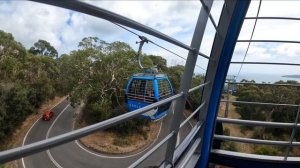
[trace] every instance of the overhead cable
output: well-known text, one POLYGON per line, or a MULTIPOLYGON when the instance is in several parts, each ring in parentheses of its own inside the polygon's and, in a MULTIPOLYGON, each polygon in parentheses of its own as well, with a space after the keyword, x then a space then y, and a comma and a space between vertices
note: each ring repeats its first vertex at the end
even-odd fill
POLYGON ((260 0, 258 8, 257 14, 253 28, 251 35, 250 40, 247 47, 243 60, 239 70, 236 76, 237 79, 239 75, 244 64, 242 64, 246 61, 245 60, 248 53, 251 42, 250 41, 252 40, 256 26, 260 10, 261 6, 261 4, 262 0, 260 0))
MULTIPOLYGON (((150 40, 147 38, 149 42, 157 46, 158 47, 159 47, 169 52, 170 53, 171 53, 178 57, 182 59, 187 60, 187 59, 182 56, 181 56, 178 54, 168 49, 167 48, 160 45, 156 43, 151 40, 150 40)), ((142 36, 133 31, 129 29, 124 26, 117 23, 111 22, 114 24, 122 28, 135 35, 139 37, 140 38, 145 37, 143 36, 142 36)), ((206 71, 206 69, 196 64, 197 67, 202 69, 202 70, 206 71)))

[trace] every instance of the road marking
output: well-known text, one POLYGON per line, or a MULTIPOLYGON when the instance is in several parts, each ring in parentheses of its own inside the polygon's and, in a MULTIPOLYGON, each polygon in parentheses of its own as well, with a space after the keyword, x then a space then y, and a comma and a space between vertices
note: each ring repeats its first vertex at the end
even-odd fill
MULTIPOLYGON (((65 111, 70 105, 69 103, 60 113, 56 118, 49 128, 46 135, 46 139, 48 139, 51 131, 54 125, 59 118, 65 111)), ((53 163, 57 168, 63 168, 53 157, 50 152, 50 150, 47 150, 46 152, 48 156, 53 163)))
MULTIPOLYGON (((30 131, 35 125, 42 117, 39 118, 39 119, 35 121, 33 125, 30 127, 25 136, 23 140, 22 146, 26 145, 25 144, 26 139, 30 131)), ((23 168, 26 168, 24 158, 23 156, 22 159, 21 158, 23 168)))
MULTIPOLYGON (((29 129, 25 135, 25 137, 23 139, 22 146, 26 145, 25 144, 25 142, 29 133, 31 130, 42 117, 39 118, 39 119, 34 122, 34 123, 29 129)), ((53 106, 50 110, 51 110, 64 101, 66 98, 63 99, 53 106)), ((26 168, 24 158, 23 156, 22 159, 21 158, 23 168, 26 168)))
MULTIPOLYGON (((89 153, 96 156, 106 158, 117 158, 115 159, 122 158, 127 158, 135 156, 140 154, 144 152, 149 149, 149 148, 153 146, 153 144, 157 141, 158 137, 160 134, 162 127, 162 122, 161 120, 160 127, 160 128, 156 138, 149 146, 142 151, 139 152, 135 154, 124 156, 110 156, 102 155, 92 152, 81 146, 81 144, 76 140, 75 139, 75 144, 77 144, 80 148, 89 153)), ((59 114, 50 127, 47 132, 46 139, 48 138, 51 130, 54 124, 57 120, 62 114, 70 104, 68 104, 64 110, 59 114)), ((57 168, 64 168, 58 164, 57 161, 55 161, 49 150, 47 150, 47 154, 50 159, 54 164, 57 168)), ((23 140, 23 146, 24 146, 27 136, 28 135, 30 131, 33 127, 39 120, 37 120, 31 127, 26 134, 25 138, 23 140)), ((26 168, 23 157, 22 159, 22 163, 24 168, 26 168)), ((54 106, 56 106, 62 102, 63 100, 61 102, 56 105, 54 106)))
POLYGON ((146 151, 147 150, 157 141, 158 137, 160 134, 162 127, 162 123, 163 123, 161 120, 160 128, 156 138, 148 147, 141 151, 137 153, 131 155, 121 156, 112 156, 102 155, 98 153, 93 152, 89 150, 82 146, 83 145, 79 143, 78 140, 75 140, 75 144, 76 144, 82 149, 86 152, 95 156, 100 157, 106 158, 119 159, 132 157, 140 154, 146 151))

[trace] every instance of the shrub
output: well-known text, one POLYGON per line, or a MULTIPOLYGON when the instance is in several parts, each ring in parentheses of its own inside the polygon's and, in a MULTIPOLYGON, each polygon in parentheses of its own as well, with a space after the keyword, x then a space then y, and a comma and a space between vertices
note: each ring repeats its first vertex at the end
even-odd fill
POLYGON ((238 150, 235 143, 233 142, 224 142, 222 146, 222 149, 230 151, 238 151, 238 150))
POLYGON ((228 128, 224 128, 223 133, 224 135, 229 136, 230 136, 230 129, 228 128))
POLYGON ((262 145, 258 147, 257 147, 255 151, 256 154, 265 155, 271 155, 275 156, 279 154, 280 153, 279 149, 276 148, 271 146, 262 145))
POLYGON ((119 146, 127 146, 131 144, 131 143, 128 139, 121 137, 116 137, 118 138, 114 138, 113 143, 114 145, 119 146))

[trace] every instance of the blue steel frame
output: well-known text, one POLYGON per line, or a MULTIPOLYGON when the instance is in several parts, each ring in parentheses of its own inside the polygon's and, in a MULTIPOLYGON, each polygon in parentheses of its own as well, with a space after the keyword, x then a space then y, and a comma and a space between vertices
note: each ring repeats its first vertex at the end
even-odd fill
MULTIPOLYGON (((208 111, 205 123, 204 132, 202 139, 203 141, 201 151, 201 155, 197 163, 196 167, 204 168, 207 167, 211 148, 213 139, 214 132, 214 128, 219 106, 219 102, 224 84, 229 67, 237 39, 245 16, 251 0, 237 0, 232 15, 231 19, 229 22, 228 32, 226 34, 225 41, 222 50, 219 62, 212 86, 212 90, 210 98, 210 101, 208 105, 208 111)), ((226 10, 226 0, 223 9, 223 11, 226 10)))
MULTIPOLYGON (((129 87, 133 80, 151 80, 153 81, 153 85, 155 102, 160 101, 158 85, 158 80, 166 80, 168 83, 170 87, 171 91, 171 96, 175 95, 174 94, 173 88, 167 76, 146 75, 145 75, 143 76, 133 76, 129 81, 127 84, 125 94, 128 95, 128 93, 129 87)), ((152 103, 142 102, 144 101, 131 100, 127 99, 127 107, 129 111, 133 111, 151 104, 152 103)), ((159 107, 157 109, 153 109, 157 111, 156 112, 154 116, 150 116, 143 114, 141 115, 144 117, 151 120, 157 120, 161 118, 166 115, 169 110, 161 111, 163 112, 158 111, 159 107)))

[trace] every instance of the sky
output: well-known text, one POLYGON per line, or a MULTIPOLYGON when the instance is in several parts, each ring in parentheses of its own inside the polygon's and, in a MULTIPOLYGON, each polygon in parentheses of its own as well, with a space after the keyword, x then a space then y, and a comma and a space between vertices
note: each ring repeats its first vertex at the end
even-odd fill
MULTIPOLYGON (((0 1, 0 29, 13 34, 16 40, 22 43, 26 48, 30 48, 34 43, 40 39, 48 41, 58 50, 59 54, 64 54, 77 49, 78 44, 84 37, 95 36, 108 42, 121 41, 128 43, 133 49, 137 50, 139 38, 123 29, 105 20, 76 12, 56 7, 34 2, 17 0, 15 1, 0 1)), ((201 8, 201 4, 199 0, 185 1, 102 1, 83 1, 122 15, 160 31, 188 45, 190 45, 196 22, 201 8)), ((274 43, 251 43, 245 61, 280 62, 293 63, 300 62, 300 44, 274 43)), ((274 20, 258 20, 254 33, 253 39, 276 40, 291 40, 300 41, 300 21, 274 20)), ((262 81, 273 81, 287 78, 281 78, 282 75, 289 75, 300 74, 300 67, 284 66, 256 65, 244 65, 238 78, 258 78, 259 74, 262 81)), ((267 1, 263 0, 260 9, 259 16, 271 16, 294 17, 300 18, 300 1, 267 1)), ((169 66, 179 64, 184 65, 185 61, 166 51, 151 44, 146 44, 143 49, 143 53, 150 54, 159 55, 167 59, 169 66)), ((200 50, 200 51, 209 56, 213 42, 215 30, 209 20, 200 50)), ((134 30, 132 30, 140 34, 186 58, 188 53, 187 51, 176 46, 147 34, 134 30)), ((251 34, 255 20, 246 19, 244 23, 238 39, 250 39, 251 34)), ((247 47, 248 43, 237 43, 233 56, 232 61, 242 61, 247 47)), ((224 1, 220 0, 214 2, 211 13, 217 24, 224 1)), ((252 1, 248 10, 247 16, 256 16, 258 8, 259 1, 252 1)), ((199 57, 196 64, 206 69, 208 61, 205 58, 199 57)), ((237 75, 240 65, 231 65, 228 74, 233 75, 237 75)), ((202 69, 196 67, 195 73, 205 73, 202 69)))

